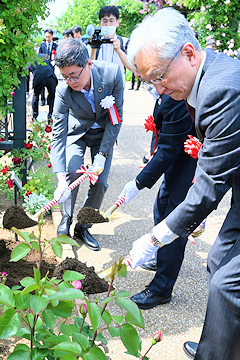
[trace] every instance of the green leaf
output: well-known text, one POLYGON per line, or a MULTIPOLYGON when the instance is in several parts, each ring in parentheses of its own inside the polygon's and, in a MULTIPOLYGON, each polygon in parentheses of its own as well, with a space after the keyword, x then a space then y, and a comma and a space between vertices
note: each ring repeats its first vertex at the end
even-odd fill
POLYGON ((63 280, 66 281, 74 281, 81 280, 85 278, 85 275, 81 274, 81 273, 74 271, 67 270, 64 274, 63 276, 63 280))
POLYGON ((48 354, 49 353, 48 349, 40 349, 36 347, 34 347, 31 351, 31 360, 44 360, 48 354))
POLYGON ((52 243, 51 242, 51 246, 54 253, 57 257, 61 258, 63 250, 61 243, 57 241, 56 241, 52 243))
POLYGON ((14 297, 12 292, 10 288, 5 285, 1 284, 0 285, 0 303, 1 303, 8 306, 14 307, 14 297))
POLYGON ((43 311, 42 315, 43 319, 47 326, 49 328, 53 330, 57 317, 52 311, 52 310, 47 309, 43 311))
POLYGON ((110 314, 107 310, 104 310, 103 315, 102 313, 102 317, 104 321, 106 324, 106 325, 110 325, 112 320, 112 318, 110 314))
POLYGON ((41 277, 41 274, 39 270, 35 268, 34 269, 34 278, 37 284, 39 285, 41 277))
POLYGON ((24 278, 20 281, 20 282, 23 287, 25 287, 29 286, 33 284, 36 284, 36 282, 34 278, 30 277, 26 277, 24 278))
POLYGON ((130 292, 125 291, 121 291, 117 293, 116 296, 117 297, 126 297, 132 294, 128 293, 130 292))
POLYGON ((140 348, 140 340, 139 338, 136 330, 132 325, 128 324, 123 324, 120 328, 120 337, 124 345, 130 354, 134 356, 138 356, 138 351, 140 348))
POLYGON ((12 354, 10 354, 10 356, 6 359, 11 360, 23 360, 21 359, 28 360, 33 360, 30 358, 30 354, 29 350, 28 352, 24 350, 18 349, 20 350, 14 350, 12 354))
POLYGON ((60 300, 62 299, 67 300, 84 299, 84 293, 80 290, 73 288, 67 288, 59 291, 49 297, 49 300, 60 300))
POLYGON ((120 298, 117 298, 115 302, 116 302, 117 305, 123 308, 128 312, 129 312, 134 319, 140 324, 141 324, 142 319, 141 321, 142 316, 140 311, 137 305, 131 300, 127 298, 122 297, 118 297, 120 298))
POLYGON ((96 337, 96 341, 100 341, 104 344, 107 345, 108 341, 107 340, 102 334, 103 333, 98 333, 96 337))
POLYGON ((48 309, 50 309, 54 314, 55 315, 60 316, 64 318, 67 318, 71 313, 74 306, 74 304, 70 301, 60 301, 58 305, 56 307, 52 307, 52 306, 50 303, 47 308, 48 309))
POLYGON ((33 249, 38 250, 36 251, 40 252, 40 247, 38 242, 36 241, 31 241, 31 245, 33 249))
POLYGON ((54 350, 58 350, 70 352, 74 354, 81 355, 82 351, 82 350, 81 346, 77 343, 69 342, 62 342, 51 348, 54 350))
POLYGON ((15 335, 19 329, 21 325, 21 317, 14 309, 10 309, 6 311, 5 312, 1 317, 0 320, 0 338, 2 339, 6 339, 10 337, 15 335))
POLYGON ((31 241, 30 234, 29 232, 22 232, 17 229, 18 228, 12 227, 12 229, 14 232, 28 243, 32 242, 31 241))
POLYGON ((132 314, 127 313, 125 316, 125 320, 127 323, 131 323, 131 324, 139 327, 143 329, 144 329, 144 319, 142 315, 141 317, 141 321, 140 323, 134 319, 131 315, 132 314))
POLYGON ((64 324, 59 323, 58 326, 59 329, 61 333, 64 333, 62 334, 70 336, 72 333, 77 331, 77 329, 74 325, 70 325, 64 324))
POLYGON ((91 303, 91 302, 87 300, 87 302, 88 314, 94 331, 96 331, 97 330, 100 324, 101 320, 101 309, 95 303, 91 303))
POLYGON ((30 300, 30 304, 32 309, 34 310, 36 314, 38 314, 42 311, 47 307, 49 301, 48 299, 38 295, 33 295, 30 300))
POLYGON ((119 324, 123 321, 124 317, 122 316, 112 316, 112 320, 117 324, 119 324))
POLYGON ((20 243, 22 244, 17 245, 12 252, 11 255, 10 261, 16 262, 18 261, 28 254, 31 250, 31 246, 25 243, 20 243))
POLYGON ((72 354, 68 354, 62 357, 61 356, 61 360, 76 360, 77 358, 72 354))
POLYGON ((30 339, 31 332, 29 328, 27 327, 21 327, 16 334, 16 336, 25 338, 30 339))
POLYGON ((89 352, 89 354, 93 354, 98 358, 96 359, 103 360, 108 360, 108 359, 101 349, 100 348, 95 346, 96 347, 91 348, 89 352))
POLYGON ((93 354, 85 353, 87 354, 82 355, 82 359, 85 360, 98 360, 98 358, 93 354))
POLYGON ((109 297, 105 298, 101 303, 101 306, 104 305, 104 304, 109 302, 115 299, 114 297, 109 297))
POLYGON ((112 337, 116 337, 120 335, 120 328, 114 327, 108 327, 108 330, 110 334, 112 337))
POLYGON ((54 336, 47 337, 44 341, 49 343, 58 344, 62 342, 67 342, 69 341, 70 343, 70 338, 66 335, 52 335, 54 336))
POLYGON ((84 352, 85 350, 86 352, 86 350, 90 345, 90 343, 86 336, 84 336, 84 335, 80 333, 74 332, 73 334, 72 332, 72 337, 74 341, 80 344, 84 352))
POLYGON ((36 284, 33 284, 29 286, 26 287, 21 293, 21 295, 24 295, 29 293, 37 289, 38 287, 39 286, 35 283, 36 284))
POLYGON ((124 264, 122 264, 122 266, 120 270, 117 275, 119 277, 126 277, 127 273, 127 266, 124 264))
POLYGON ((72 245, 79 247, 79 244, 74 240, 65 235, 61 235, 57 237, 57 239, 59 242, 67 244, 72 245))
POLYGON ((30 307, 30 301, 31 295, 29 294, 21 296, 21 294, 19 293, 15 295, 15 305, 17 310, 21 310, 26 309, 30 307))

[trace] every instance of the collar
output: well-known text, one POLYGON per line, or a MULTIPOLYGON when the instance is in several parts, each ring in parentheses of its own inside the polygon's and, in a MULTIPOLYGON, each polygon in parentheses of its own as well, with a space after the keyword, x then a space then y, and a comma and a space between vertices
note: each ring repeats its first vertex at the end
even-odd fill
POLYGON ((200 79, 202 72, 203 67, 206 59, 206 52, 204 52, 204 56, 199 68, 198 72, 197 73, 197 77, 196 75, 195 81, 190 94, 187 99, 187 103, 191 106, 195 108, 196 108, 197 100, 197 93, 200 80, 200 79))
POLYGON ((91 84, 90 91, 89 92, 83 88, 84 89, 80 90, 83 94, 89 93, 94 91, 93 78, 92 70, 90 70, 91 80, 91 84))

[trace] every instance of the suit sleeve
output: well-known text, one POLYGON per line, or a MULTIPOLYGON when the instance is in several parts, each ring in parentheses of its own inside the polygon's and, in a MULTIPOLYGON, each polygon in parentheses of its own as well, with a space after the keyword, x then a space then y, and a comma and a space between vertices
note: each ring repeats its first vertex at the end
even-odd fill
POLYGON ((62 86, 58 86, 56 89, 53 114, 54 118, 54 124, 52 134, 52 141, 51 154, 53 161, 53 172, 62 172, 66 171, 66 140, 68 132, 69 107, 66 100, 64 94, 63 96, 63 91, 62 86))
POLYGON ((166 170, 176 161, 177 157, 183 150, 183 144, 194 125, 192 120, 186 108, 185 101, 176 101, 168 97, 166 101, 162 102, 158 116, 157 122, 162 115, 162 123, 158 135, 158 145, 157 152, 136 178, 143 187, 151 188, 166 170))
POLYGON ((123 113, 123 81, 121 71, 119 67, 118 67, 114 81, 113 90, 112 89, 112 94, 115 99, 115 105, 119 115, 121 122, 115 125, 111 124, 109 116, 107 116, 108 118, 106 122, 105 130, 104 133, 99 150, 107 154, 111 153, 113 146, 117 139, 117 137, 121 128, 122 117, 123 113))
POLYGON ((187 236, 215 209, 222 198, 232 185, 233 179, 239 171, 240 155, 240 130, 239 126, 240 116, 238 111, 240 100, 240 94, 238 89, 224 86, 205 86, 203 91, 208 95, 200 97, 203 99, 198 105, 199 110, 198 115, 199 126, 201 130, 205 135, 203 145, 199 153, 194 185, 189 190, 185 199, 166 219, 166 224, 172 231, 180 236, 187 236))

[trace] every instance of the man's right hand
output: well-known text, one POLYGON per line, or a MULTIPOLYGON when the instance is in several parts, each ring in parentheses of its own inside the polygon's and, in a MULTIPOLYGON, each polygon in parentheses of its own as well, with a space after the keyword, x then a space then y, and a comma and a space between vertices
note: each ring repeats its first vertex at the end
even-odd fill
POLYGON ((135 178, 133 180, 129 182, 125 185, 123 190, 119 196, 119 198, 121 197, 125 197, 125 203, 127 203, 134 197, 138 194, 139 190, 137 187, 135 178))
POLYGON ((58 182, 58 186, 55 191, 54 194, 54 199, 55 199, 60 203, 65 202, 63 201, 67 200, 71 193, 71 191, 72 190, 68 189, 68 184, 66 180, 62 180, 58 182))

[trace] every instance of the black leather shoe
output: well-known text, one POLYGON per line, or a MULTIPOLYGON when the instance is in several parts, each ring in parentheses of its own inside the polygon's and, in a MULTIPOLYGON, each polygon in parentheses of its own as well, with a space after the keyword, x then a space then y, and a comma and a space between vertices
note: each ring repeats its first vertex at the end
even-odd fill
POLYGON ((134 90, 136 91, 140 90, 139 89, 139 87, 134 90))
POLYGON ((82 240, 82 241, 85 245, 87 247, 92 250, 97 251, 101 250, 100 249, 100 246, 96 240, 89 232, 86 228, 83 228, 78 222, 75 226, 74 231, 74 236, 82 240))
POLYGON ((140 309, 149 309, 161 304, 165 304, 170 302, 172 298, 172 296, 168 297, 164 297, 153 295, 151 291, 150 291, 148 287, 146 287, 146 289, 139 293, 131 297, 131 300, 135 302, 140 309))
POLYGON ((148 163, 148 159, 144 156, 142 161, 143 161, 144 164, 148 163))
POLYGON ((68 214, 64 213, 62 217, 61 221, 57 229, 57 235, 65 235, 70 236, 70 231, 69 233, 70 226, 72 222, 72 216, 71 218, 68 214))
POLYGON ((42 100, 41 102, 41 106, 44 106, 45 104, 45 100, 42 100))
POLYGON ((156 271, 157 269, 157 263, 154 257, 153 259, 152 259, 147 262, 142 264, 141 267, 146 270, 152 271, 156 271))
POLYGON ((198 343, 188 341, 184 343, 183 348, 185 352, 189 358, 194 359, 197 351, 198 343))
POLYGON ((130 90, 134 90, 134 88, 132 87, 130 88, 128 89, 130 90))

